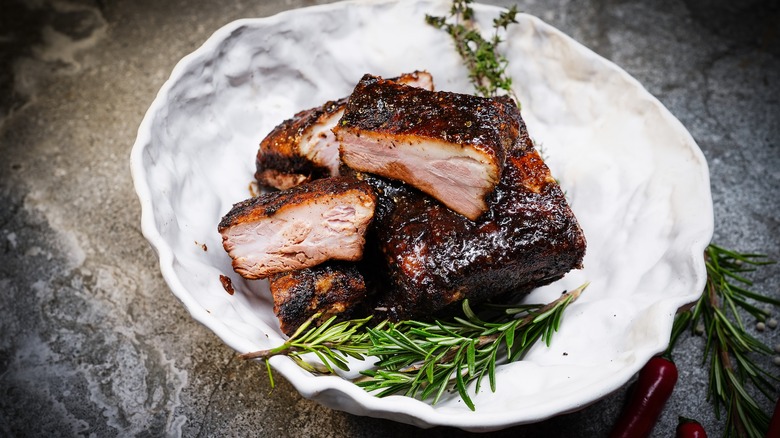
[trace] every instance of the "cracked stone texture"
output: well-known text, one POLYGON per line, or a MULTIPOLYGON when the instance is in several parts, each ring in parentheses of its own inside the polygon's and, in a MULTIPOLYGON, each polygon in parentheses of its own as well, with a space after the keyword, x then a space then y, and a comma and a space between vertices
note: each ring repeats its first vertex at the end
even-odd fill
MULTIPOLYGON (((296 0, 253 2, 117 0, 8 0, 0 17, 0 324, 0 436, 157 436, 161 435, 354 436, 466 436, 472 434, 445 427, 423 430, 407 425, 331 411, 299 396, 285 380, 271 391, 263 366, 242 362, 208 330, 191 319, 163 282, 155 256, 139 230, 140 210, 131 182, 128 155, 144 112, 178 60, 198 47, 214 30, 237 18, 262 16, 319 2, 296 0)), ((728 247, 780 258, 780 196, 776 193, 780 183, 780 7, 775 1, 689 1, 531 0, 517 2, 521 10, 538 16, 629 71, 682 121, 702 148, 710 165, 716 224, 714 241, 728 247)), ((716 418, 705 394, 707 374, 700 361, 704 339, 685 335, 679 342, 676 357, 681 379, 653 434, 671 437, 679 415, 700 419, 711 436, 723 435, 723 421, 716 418)), ((603 436, 615 420, 626 392, 626 387, 584 409, 539 423, 495 432, 496 436, 603 436)), ((757 291, 780 299, 780 268, 773 264, 752 275, 757 291)), ((748 318, 749 329, 770 347, 780 342, 777 329, 757 332, 748 318)), ((779 369, 768 356, 760 361, 776 376, 779 369)), ((762 406, 768 411, 774 402, 762 399, 762 406)))

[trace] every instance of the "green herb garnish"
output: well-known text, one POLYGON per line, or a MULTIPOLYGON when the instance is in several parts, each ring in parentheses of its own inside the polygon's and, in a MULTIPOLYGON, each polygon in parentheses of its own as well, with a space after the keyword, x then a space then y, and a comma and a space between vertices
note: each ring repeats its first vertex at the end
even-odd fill
POLYGON ((493 22, 494 33, 490 39, 485 39, 473 23, 474 12, 470 5, 474 0, 453 0, 449 17, 434 16, 426 14, 426 22, 435 27, 446 31, 453 39, 456 49, 460 55, 469 71, 469 77, 475 88, 477 93, 485 97, 494 97, 502 90, 509 94, 519 106, 519 102, 512 89, 512 80, 507 72, 508 60, 496 50, 501 41, 500 30, 505 30, 511 23, 516 23, 517 7, 515 6, 501 12, 493 22))
MULTIPOLYGON (((499 362, 519 360, 540 338, 549 346, 554 332, 558 331, 565 308, 581 294, 587 283, 546 305, 521 305, 487 312, 491 317, 477 315, 467 300, 463 300, 463 316, 434 322, 404 321, 397 323, 383 322, 374 327, 369 327, 370 318, 337 322, 334 316, 317 327, 311 326, 321 315, 315 315, 303 325, 283 344, 272 349, 243 354, 244 359, 265 360, 272 388, 274 384, 268 359, 280 355, 289 357, 304 369, 316 374, 334 374, 337 369, 349 371, 349 357, 361 360, 371 356, 379 359, 374 368, 363 372, 355 384, 381 397, 397 393, 436 403, 446 391, 456 390, 467 406, 474 411, 475 406, 465 386, 476 380, 475 391, 479 391, 483 378, 487 377, 492 391, 496 389, 495 371, 499 362), (315 356, 320 362, 306 361, 303 356, 315 356)), ((491 39, 485 39, 474 26, 471 0, 454 0, 450 16, 455 22, 449 23, 447 18, 426 15, 426 22, 446 31, 453 37, 458 51, 469 69, 469 77, 477 92, 485 97, 494 97, 505 91, 520 105, 512 89, 512 81, 506 70, 509 61, 495 49, 502 42, 500 31, 516 21, 517 8, 513 7, 501 13, 493 22, 494 33, 491 39)))
MULTIPOLYGON (((762 254, 743 254, 710 244, 705 252, 707 275, 706 287, 693 309, 679 313, 676 319, 668 352, 672 350, 679 334, 690 327, 703 326, 707 339, 702 361, 709 360, 710 376, 708 395, 719 419, 722 410, 726 410, 726 436, 764 436, 769 425, 769 415, 760 408, 748 387, 753 387, 770 400, 775 401, 773 383, 780 379, 757 365, 750 357, 754 354, 771 355, 773 350, 746 332, 740 311, 746 312, 758 321, 765 321, 768 312, 753 304, 757 302, 780 306, 780 301, 748 290, 753 283, 742 275, 758 266, 774 263, 762 254)), ((496 96, 499 90, 505 90, 520 104, 513 91, 511 78, 507 76, 508 59, 496 52, 496 47, 500 43, 499 30, 515 22, 516 6, 505 11, 493 22, 495 34, 491 40, 485 40, 474 27, 473 19, 474 13, 470 5, 474 0, 453 0, 449 18, 426 15, 427 22, 451 35, 477 92, 485 97, 496 96)))
MULTIPOLYGON (((261 359, 266 361, 272 357, 282 355, 292 358, 299 366, 313 373, 332 374, 338 369, 349 370, 348 357, 362 359, 375 355, 379 360, 373 369, 361 372, 364 376, 355 383, 380 397, 395 394, 402 394, 436 403, 445 392, 455 388, 469 409, 476 409, 465 386, 476 380, 475 390, 479 391, 482 378, 488 377, 491 390, 495 390, 495 370, 500 361, 515 361, 521 358, 535 342, 541 339, 549 345, 554 332, 558 331, 565 308, 581 294, 587 283, 546 305, 528 305, 504 308, 499 312, 491 309, 492 318, 478 317, 466 299, 463 303, 464 316, 431 322, 407 321, 396 323, 383 322, 372 328, 367 328, 368 318, 338 322, 332 317, 318 327, 310 327, 318 315, 309 320, 285 343, 275 348, 241 355, 245 359, 261 359), (316 356, 322 364, 313 364, 303 359, 306 354, 316 356)), ((269 377, 273 383, 269 366, 269 377)))
POLYGON ((766 318, 769 312, 756 306, 756 301, 780 307, 780 301, 748 290, 752 283, 743 273, 753 271, 758 266, 774 263, 764 255, 738 253, 710 243, 705 253, 707 280, 703 293, 691 309, 680 313, 675 320, 675 333, 690 327, 695 331, 697 327, 702 327, 706 342, 702 360, 705 364, 709 359, 709 375, 708 398, 713 404, 718 419, 724 409, 726 414, 726 436, 764 436, 768 428, 770 417, 760 407, 752 393, 751 387, 771 401, 775 401, 773 383, 780 379, 759 366, 749 357, 753 354, 772 355, 772 350, 747 332, 740 313, 743 311, 762 323, 766 318))
POLYGON ((522 357, 537 340, 541 339, 549 346, 553 333, 558 330, 564 310, 586 288, 587 284, 563 295, 548 305, 506 309, 495 319, 485 322, 473 312, 466 300, 463 304, 464 318, 457 317, 448 322, 438 321, 431 323, 408 321, 368 330, 372 345, 367 354, 379 357, 377 369, 363 372, 368 378, 356 383, 368 391, 378 391, 378 396, 402 393, 407 396, 431 400, 434 405, 444 392, 454 386, 465 403, 471 410, 476 409, 465 386, 476 380, 475 392, 479 391, 483 377, 488 377, 491 390, 496 391, 495 370, 499 360, 515 361, 522 357))

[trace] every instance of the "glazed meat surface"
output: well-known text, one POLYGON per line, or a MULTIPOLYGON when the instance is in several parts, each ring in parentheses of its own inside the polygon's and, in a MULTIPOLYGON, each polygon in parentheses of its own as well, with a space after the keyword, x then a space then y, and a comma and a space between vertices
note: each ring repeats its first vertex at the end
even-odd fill
POLYGON ((218 229, 222 236, 223 246, 232 259, 233 269, 242 276, 249 279, 265 278, 272 274, 314 266, 328 260, 358 260, 362 258, 366 230, 373 217, 376 197, 368 184, 349 177, 332 177, 318 180, 286 190, 268 193, 236 204, 221 220, 218 229))
POLYGON ((317 324, 336 314, 341 319, 373 315, 379 320, 431 319, 458 310, 463 299, 475 302, 506 298, 506 294, 522 294, 563 277, 569 270, 581 268, 586 246, 585 238, 557 182, 533 146, 517 106, 508 98, 488 98, 434 91, 429 73, 417 73, 403 77, 427 88, 422 90, 366 74, 349 97, 301 112, 275 128, 262 142, 257 157, 257 179, 263 185, 283 189, 236 204, 219 224, 225 250, 230 254, 234 270, 247 279, 268 278, 281 330, 289 336, 315 314, 320 313, 317 324))
POLYGON ((304 323, 316 313, 321 313, 320 317, 314 321, 315 325, 337 314, 340 319, 347 319, 353 316, 366 295, 366 287, 363 277, 355 265, 347 262, 327 262, 314 267, 271 275, 269 279, 270 289, 274 302, 274 311, 278 318, 282 332, 290 336, 304 323))
MULTIPOLYGON (((277 126, 261 141, 256 160, 256 169, 255 177, 261 185, 284 190, 310 180, 338 175, 339 161, 339 148, 332 130, 342 116, 348 97, 328 102, 321 106, 302 111, 277 126)), ((405 74, 391 80, 401 84, 433 90, 432 76, 428 72, 417 71, 412 73, 405 74)))
POLYGON ((522 293, 556 280, 572 269, 581 267, 586 245, 585 238, 559 186, 534 148, 522 123, 521 134, 513 148, 509 149, 502 178, 488 200, 488 211, 473 222, 420 192, 403 184, 368 174, 357 174, 377 190, 378 198, 374 222, 368 244, 377 246, 384 264, 385 283, 391 286, 380 289, 375 298, 375 311, 379 317, 400 320, 412 318, 429 318, 466 298, 474 302, 513 292, 522 293))
POLYGON ((487 198, 501 178, 506 151, 518 140, 520 113, 512 99, 491 99, 470 95, 445 92, 435 92, 407 86, 366 74, 360 81, 349 98, 344 114, 334 130, 341 149, 341 160, 350 168, 405 182, 432 196, 453 210, 473 220, 480 216, 488 207, 487 198))

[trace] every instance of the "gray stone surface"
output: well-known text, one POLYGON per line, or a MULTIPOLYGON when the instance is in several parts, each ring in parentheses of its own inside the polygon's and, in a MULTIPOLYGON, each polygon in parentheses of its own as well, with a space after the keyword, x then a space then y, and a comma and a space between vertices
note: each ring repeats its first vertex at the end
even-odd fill
MULTIPOLYGON (((215 29, 237 18, 262 16, 315 3, 302 0, 275 0, 266 2, 81 0, 40 1, 4 0, 0 20, 0 436, 175 436, 465 436, 471 434, 444 427, 430 430, 328 410, 299 396, 284 380, 271 392, 263 367, 241 361, 208 330, 192 320, 168 290, 158 270, 156 258, 139 230, 140 209, 130 179, 128 156, 141 118, 177 60, 198 47, 215 29)), ((780 145, 780 9, 775 1, 688 1, 531 0, 518 2, 521 10, 537 15, 626 69, 669 108, 691 132, 709 160, 716 217, 715 242, 737 250, 766 253, 780 259, 780 145)), ((679 383, 655 431, 655 436, 671 436, 679 414, 700 419, 712 436, 722 435, 723 427, 705 398, 706 370, 700 362, 703 338, 684 336, 678 347, 679 383)), ((614 421, 625 393, 623 389, 581 411, 495 433, 499 436, 602 436, 614 421)), ((780 270, 773 264, 752 276, 759 292, 780 298, 780 270)), ((780 341, 777 329, 755 334, 770 346, 780 341)), ((767 357, 764 365, 777 376, 779 368, 767 357)))

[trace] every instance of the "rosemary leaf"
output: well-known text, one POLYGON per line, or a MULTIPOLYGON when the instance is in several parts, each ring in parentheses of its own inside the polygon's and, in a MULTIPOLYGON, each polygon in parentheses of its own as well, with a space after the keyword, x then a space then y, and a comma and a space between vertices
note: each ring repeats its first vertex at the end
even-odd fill
MULTIPOLYGON (((746 332, 740 311, 744 311, 759 321, 765 321, 768 312, 755 306, 751 301, 780 306, 780 300, 748 290, 752 283, 743 273, 754 271, 759 266, 775 263, 765 255, 733 251, 711 243, 705 252, 707 283, 701 296, 692 309, 679 314, 675 321, 667 354, 671 355, 676 339, 689 326, 695 329, 700 323, 704 326, 706 339, 702 360, 705 364, 709 358, 709 373, 710 379, 707 397, 713 404, 716 415, 720 419, 721 408, 726 409, 726 436, 764 436, 769 425, 769 415, 760 409, 745 387, 748 382, 770 400, 777 396, 772 382, 780 379, 757 365, 749 358, 753 354, 771 355, 772 350, 746 332)), ((509 61, 495 50, 501 42, 499 31, 515 21, 517 11, 514 7, 504 12, 493 22, 494 34, 490 40, 485 40, 474 27, 473 19, 474 13, 470 6, 473 0, 453 0, 449 18, 426 15, 426 22, 450 34, 457 50, 469 72, 469 77, 478 93, 484 96, 496 96, 499 90, 507 91, 520 104, 511 88, 512 82, 506 71, 509 61)), ((517 342, 514 330, 502 330, 506 351, 511 361, 523 355, 532 341, 542 337, 547 343, 558 325, 561 314, 549 308, 554 324, 545 328, 533 327, 522 331, 517 342), (511 351, 516 342, 521 346, 515 351, 511 351)), ((497 349, 493 349, 487 370, 479 374, 480 380, 486 371, 493 390, 495 390, 495 368, 497 349)), ((543 312, 536 315, 540 322, 550 315, 543 312)), ((506 312, 524 313, 531 310, 517 308, 506 312)))
MULTIPOLYGON (((508 324, 504 321, 483 321, 471 310, 471 318, 455 318, 449 323, 438 322, 429 324, 426 330, 419 330, 421 323, 417 322, 414 330, 404 329, 404 325, 393 326, 393 330, 372 338, 378 343, 368 350, 368 354, 379 358, 378 366, 397 372, 390 375, 373 371, 363 373, 369 378, 359 381, 359 385, 370 391, 388 387, 387 382, 382 382, 389 377, 394 382, 398 381, 398 373, 408 374, 407 385, 401 384, 394 386, 399 392, 416 393, 416 386, 424 382, 428 386, 419 394, 423 400, 432 396, 434 405, 446 390, 454 388, 469 407, 473 409, 472 401, 465 398, 466 385, 486 375, 490 378, 491 389, 495 390, 495 369, 500 350, 505 352, 510 360, 518 360, 538 338, 549 343, 560 322, 560 315, 585 286, 560 297, 555 301, 508 324), (423 342, 430 333, 443 329, 452 336, 451 342, 423 342), (514 343, 520 343, 519 350, 510 353, 505 340, 511 335, 514 343), (501 327, 506 330, 484 335, 497 327, 501 327), (420 354, 420 348, 430 348, 429 354, 420 354), (398 351, 402 347, 407 347, 406 351, 398 351)), ((467 308, 469 304, 465 301, 463 307, 467 308)), ((386 389, 380 395, 388 395, 386 389)))
POLYGON ((277 355, 287 355, 304 369, 313 373, 335 373, 336 369, 349 370, 348 357, 362 359, 367 356, 378 357, 375 368, 360 372, 364 376, 354 383, 380 397, 399 393, 437 403, 447 391, 455 389, 470 409, 476 409, 467 386, 476 380, 475 391, 479 389, 482 379, 487 375, 492 392, 496 390, 496 365, 502 354, 510 361, 518 360, 539 338, 549 343, 554 332, 558 329, 564 309, 580 295, 587 284, 561 296, 545 306, 524 306, 523 310, 497 313, 488 311, 484 313, 495 317, 479 317, 467 300, 463 302, 464 317, 455 317, 448 321, 441 320, 432 322, 408 321, 397 323, 384 322, 372 328, 366 326, 370 318, 338 322, 330 318, 317 327, 311 327, 315 322, 316 315, 283 344, 272 349, 244 354, 242 358, 265 360, 273 386, 268 359, 277 355), (321 363, 310 363, 301 357, 307 354, 314 355, 321 363))
POLYGON ((511 323, 501 327, 505 327, 503 331, 504 333, 505 343, 507 351, 507 355, 510 357, 512 356, 511 352, 514 344, 514 339, 515 331, 512 329, 510 329, 511 323))
MULTIPOLYGON (((496 366, 500 352, 510 361, 519 360, 539 338, 549 345, 554 332, 558 330, 564 309, 580 295, 586 284, 545 306, 529 305, 508 308, 496 319, 486 321, 477 316, 466 299, 463 303, 463 318, 457 317, 448 322, 437 321, 433 323, 410 321, 395 324, 384 322, 373 328, 365 327, 368 319, 335 323, 333 317, 314 329, 309 328, 319 314, 308 321, 284 344, 274 349, 245 354, 243 358, 267 360, 274 355, 287 355, 307 370, 323 370, 306 362, 300 356, 309 353, 316 355, 329 372, 334 372, 333 366, 347 370, 346 356, 362 359, 365 355, 379 357, 374 369, 362 371, 363 377, 355 383, 380 397, 398 393, 438 402, 446 391, 455 388, 466 405, 474 411, 475 407, 466 386, 476 379, 475 390, 479 390, 482 378, 487 375, 492 392, 496 390, 496 366)), ((474 0, 453 0, 449 18, 426 15, 426 22, 449 33, 453 39, 456 49, 469 69, 469 77, 477 92, 486 97, 508 94, 520 105, 512 87, 512 81, 507 72, 508 60, 496 50, 502 40, 500 32, 516 21, 516 6, 502 12, 493 22, 493 36, 486 40, 474 26, 474 12, 470 5, 474 0)))
POLYGON ((769 414, 763 411, 749 388, 754 389, 769 401, 775 401, 777 393, 775 386, 780 377, 762 368, 754 360, 754 355, 772 355, 771 349, 746 331, 740 312, 744 311, 759 321, 763 321, 768 312, 753 305, 751 301, 780 305, 780 301, 746 289, 753 283, 741 273, 754 271, 756 267, 774 263, 763 254, 742 254, 710 243, 704 254, 707 271, 707 282, 704 290, 692 309, 678 314, 673 330, 670 351, 680 332, 690 326, 694 329, 701 322, 705 327, 705 345, 701 363, 709 363, 709 381, 707 399, 712 402, 716 417, 720 418, 724 409, 726 414, 726 436, 765 436, 769 422, 769 414))

